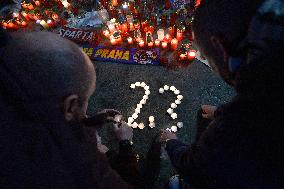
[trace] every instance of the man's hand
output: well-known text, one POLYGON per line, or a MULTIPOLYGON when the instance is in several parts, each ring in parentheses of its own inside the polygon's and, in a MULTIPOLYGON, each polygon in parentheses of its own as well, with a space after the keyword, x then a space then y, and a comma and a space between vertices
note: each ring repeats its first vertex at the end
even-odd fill
POLYGON ((108 147, 100 143, 100 145, 98 142, 97 147, 100 152, 105 154, 105 153, 109 151, 108 147))
POLYGON ((169 140, 173 139, 177 139, 177 138, 176 134, 173 133, 166 130, 161 130, 160 141, 163 142, 167 142, 169 140))
POLYGON ((217 107, 215 106, 207 105, 203 105, 201 106, 202 112, 202 117, 208 119, 213 120, 214 118, 214 114, 217 109, 217 107))
POLYGON ((124 140, 132 140, 133 136, 133 129, 131 127, 130 128, 126 122, 122 121, 121 124, 114 124, 114 129, 116 136, 119 141, 124 140))
POLYGON ((96 126, 101 126, 107 123, 113 122, 117 122, 115 120, 116 115, 117 116, 122 114, 119 111, 111 109, 106 109, 100 112, 99 112, 93 116, 85 119, 83 122, 86 126, 91 126, 89 127, 96 126))

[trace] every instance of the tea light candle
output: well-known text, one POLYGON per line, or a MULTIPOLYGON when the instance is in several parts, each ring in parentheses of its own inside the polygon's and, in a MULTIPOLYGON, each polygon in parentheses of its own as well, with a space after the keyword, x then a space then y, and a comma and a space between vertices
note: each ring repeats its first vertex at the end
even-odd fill
POLYGON ((162 48, 165 49, 166 49, 168 45, 167 42, 163 41, 165 42, 162 42, 162 48))
POLYGON ((177 104, 173 103, 171 104, 171 108, 175 109, 176 107, 177 109, 177 104))
POLYGON ((144 95, 143 98, 143 99, 147 100, 149 98, 148 95, 144 95))
POLYGON ((165 85, 164 88, 165 91, 169 90, 170 87, 167 85, 165 85))
POLYGON ((146 90, 145 93, 145 95, 150 95, 150 91, 148 90, 146 90))
POLYGON ((146 85, 144 88, 144 90, 149 90, 150 88, 150 87, 146 85))
POLYGON ((141 85, 141 83, 139 82, 135 82, 135 85, 140 87, 141 85))
POLYGON ((165 130, 171 132, 171 129, 168 128, 165 130))
POLYGON ((145 125, 142 123, 141 122, 138 126, 138 128, 142 130, 143 129, 145 128, 145 125))
POLYGON ((138 114, 136 113, 135 112, 132 116, 132 117, 134 120, 138 118, 138 114))
POLYGON ((149 122, 152 123, 155 121, 154 116, 150 116, 149 118, 149 122))
POLYGON ((140 104, 144 105, 145 103, 146 105, 146 100, 142 99, 140 102, 140 104))
POLYGON ((174 92, 176 90, 175 86, 171 86, 170 89, 170 90, 174 92))
POLYGON ((132 124, 134 122, 134 118, 133 117, 129 117, 128 120, 128 124, 132 124))
POLYGON ((183 122, 178 122, 177 125, 178 128, 182 128, 183 126, 183 122))
POLYGON ((175 90, 174 93, 174 94, 179 95, 180 93, 180 91, 179 90, 175 90))
POLYGON ((140 109, 144 106, 141 104, 137 104, 137 108, 141 108, 140 109))
POLYGON ((149 126, 150 128, 154 128, 155 127, 155 123, 150 123, 149 126))
POLYGON ((175 104, 178 104, 176 105, 181 104, 181 101, 179 100, 175 100, 175 104))
POLYGON ((133 44, 133 38, 132 37, 129 37, 127 38, 128 44, 133 44))
POLYGON ((141 109, 140 108, 136 108, 135 111, 136 114, 140 114, 141 113, 141 109))
POLYGON ((178 40, 175 38, 171 40, 171 48, 172 50, 176 50, 178 47, 178 40))
POLYGON ((158 47, 160 46, 160 41, 161 40, 157 39, 155 41, 155 46, 158 47))
POLYGON ((177 115, 178 114, 175 113, 171 114, 172 119, 177 119, 177 115))
POLYGON ((168 112, 171 116, 173 114, 173 110, 174 109, 170 108, 167 110, 167 114, 168 112))
POLYGON ((193 61, 195 59, 196 55, 196 51, 194 50, 190 50, 188 53, 188 59, 189 61, 193 61))
POLYGON ((143 41, 142 38, 139 42, 139 47, 143 48, 145 45, 144 39, 143 41))
POLYGON ((135 121, 132 125, 132 128, 137 128, 138 127, 138 123, 136 122, 135 121))
POLYGON ((164 89, 162 88, 160 88, 159 91, 160 94, 163 94, 164 93, 164 89))
POLYGON ((146 85, 145 81, 144 83, 143 81, 141 84, 141 88, 142 86, 144 88, 146 85))
POLYGON ((130 88, 135 89, 136 84, 135 86, 135 84, 131 84, 130 87, 130 88))
POLYGON ((161 42, 164 38, 164 30, 163 29, 159 29, 157 32, 158 38, 161 42))
POLYGON ((182 95, 178 95, 177 98, 178 100, 182 100, 183 98, 183 96, 182 95))
POLYGON ((172 126, 171 129, 172 132, 177 132, 177 126, 172 126))

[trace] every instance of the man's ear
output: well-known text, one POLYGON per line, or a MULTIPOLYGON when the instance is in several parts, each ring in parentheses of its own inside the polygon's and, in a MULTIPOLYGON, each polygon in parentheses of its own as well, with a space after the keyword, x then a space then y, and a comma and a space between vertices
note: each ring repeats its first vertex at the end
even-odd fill
POLYGON ((226 64, 228 62, 229 58, 229 54, 226 48, 224 40, 223 41, 220 37, 214 36, 213 35, 210 39, 211 42, 213 47, 220 57, 221 55, 223 60, 226 64))
POLYGON ((71 94, 73 95, 70 95, 64 99, 63 110, 64 116, 66 120, 66 121, 70 121, 76 118, 77 116, 77 112, 79 108, 79 96, 75 94, 71 94))

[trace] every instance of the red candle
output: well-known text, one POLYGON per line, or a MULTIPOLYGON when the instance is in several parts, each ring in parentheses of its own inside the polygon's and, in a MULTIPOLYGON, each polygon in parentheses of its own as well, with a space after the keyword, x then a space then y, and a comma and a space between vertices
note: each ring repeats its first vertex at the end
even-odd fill
POLYGON ((153 42, 149 42, 148 45, 148 47, 152 48, 154 45, 154 43, 153 42))
POLYGON ((142 38, 139 42, 139 47, 143 48, 145 45, 144 39, 143 41, 142 38))
POLYGON ((128 28, 127 23, 122 23, 124 24, 121 24, 119 28, 120 28, 121 33, 125 34, 126 32, 127 34, 128 28))
POLYGON ((111 45, 116 45, 117 43, 116 39, 112 38, 110 38, 110 41, 111 45))
POLYGON ((113 6, 117 6, 118 4, 117 0, 112 0, 112 4, 113 6))
POLYGON ((172 50, 176 50, 178 46, 178 40, 175 38, 171 40, 171 48, 172 50))
POLYGON ((160 46, 160 40, 156 39, 155 42, 155 46, 158 47, 160 46))
POLYGON ((180 54, 180 60, 185 60, 186 58, 186 54, 180 54))
POLYGON ((188 59, 189 61, 193 61, 195 59, 196 55, 196 51, 194 50, 190 50, 188 53, 188 59))
POLYGON ((163 41, 162 44, 162 48, 165 49, 166 49, 168 45, 167 42, 163 41))
POLYGON ((27 26, 27 22, 23 21, 22 20, 21 24, 24 28, 25 27, 27 26))
POLYGON ((128 44, 133 44, 133 38, 132 37, 129 37, 127 38, 128 44))
POLYGON ((107 29, 103 31, 104 36, 108 38, 109 38, 110 34, 109 29, 108 31, 107 29))
POLYGON ((51 26, 52 28, 53 24, 52 20, 47 20, 47 23, 50 28, 51 26))
POLYGON ((183 32, 178 31, 177 34, 176 38, 177 38, 178 41, 182 41, 183 37, 183 32))

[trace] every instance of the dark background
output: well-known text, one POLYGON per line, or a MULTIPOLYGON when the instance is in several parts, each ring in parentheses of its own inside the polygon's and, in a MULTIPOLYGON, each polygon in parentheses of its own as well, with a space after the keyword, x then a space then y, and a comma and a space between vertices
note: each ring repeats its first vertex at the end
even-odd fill
MULTIPOLYGON (((188 143, 193 142, 196 131, 196 118, 197 112, 202 104, 206 104, 217 105, 229 101, 234 95, 233 89, 225 83, 217 76, 212 71, 209 67, 198 61, 192 62, 192 64, 185 68, 168 69, 162 66, 140 65, 131 65, 103 62, 95 62, 97 74, 97 88, 95 93, 91 99, 89 106, 89 114, 93 114, 98 111, 107 108, 116 109, 122 112, 126 119, 132 115, 137 105, 144 95, 144 89, 140 88, 130 89, 130 84, 143 81, 150 86, 151 93, 149 99, 136 120, 138 124, 142 122, 147 126, 142 130, 138 129, 134 129, 134 143, 136 152, 143 158, 149 147, 154 136, 158 133, 160 129, 170 127, 180 121, 184 122, 184 127, 177 132, 178 137, 182 140, 188 143), (171 92, 167 92, 161 95, 158 90, 165 85, 173 85, 180 90, 184 98, 175 111, 178 115, 178 119, 172 120, 170 116, 166 112, 172 102, 176 99, 176 95, 171 92), (148 126, 149 122, 148 119, 151 115, 155 117, 156 128, 152 129, 148 126)), ((162 188, 174 171, 169 161, 163 159, 160 176, 156 188, 162 188)), ((104 145, 105 144, 112 149, 117 148, 117 144, 109 126, 107 126, 100 131, 104 145)))

